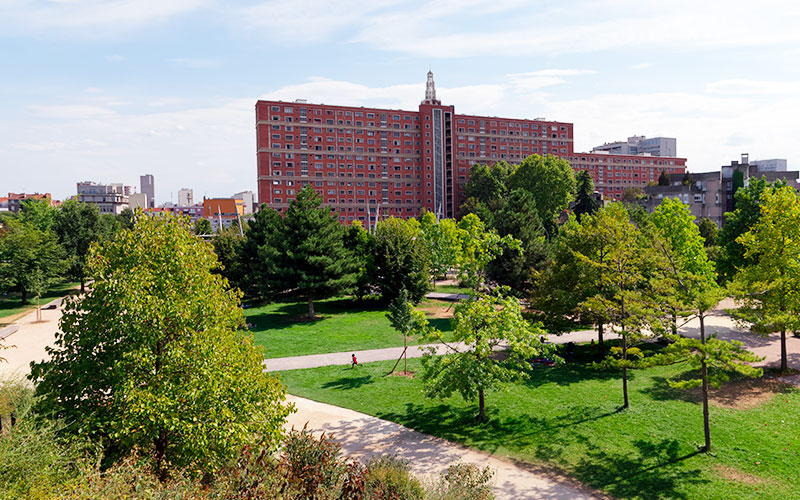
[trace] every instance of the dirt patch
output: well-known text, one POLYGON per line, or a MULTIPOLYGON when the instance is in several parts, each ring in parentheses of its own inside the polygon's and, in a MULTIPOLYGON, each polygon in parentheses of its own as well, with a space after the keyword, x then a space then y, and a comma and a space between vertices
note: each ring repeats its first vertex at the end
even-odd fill
MULTIPOLYGON (((723 384, 721 388, 717 390, 711 390, 709 396, 710 403, 720 407, 735 409, 747 409, 755 407, 769 400, 776 394, 783 391, 788 385, 778 378, 768 377, 770 378, 749 379, 723 384)), ((696 389, 696 394, 698 401, 700 398, 700 392, 696 389)))
POLYGON ((713 467, 717 473, 726 480, 739 483, 751 485, 762 484, 766 482, 764 478, 743 472, 733 467, 724 465, 717 465, 713 467))
POLYGON ((440 301, 435 301, 431 300, 424 303, 419 306, 419 309, 425 313, 428 318, 451 318, 453 315, 454 304, 452 303, 440 301))
POLYGON ((396 371, 389 374, 391 376, 397 376, 404 377, 412 379, 414 378, 414 372, 402 371, 396 371))

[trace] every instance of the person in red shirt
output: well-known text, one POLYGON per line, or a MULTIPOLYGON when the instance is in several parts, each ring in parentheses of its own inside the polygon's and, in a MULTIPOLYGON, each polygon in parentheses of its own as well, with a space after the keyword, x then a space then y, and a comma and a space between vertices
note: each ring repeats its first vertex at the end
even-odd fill
POLYGON ((352 361, 351 368, 353 368, 357 365, 358 365, 357 359, 355 355, 356 354, 352 354, 352 361))

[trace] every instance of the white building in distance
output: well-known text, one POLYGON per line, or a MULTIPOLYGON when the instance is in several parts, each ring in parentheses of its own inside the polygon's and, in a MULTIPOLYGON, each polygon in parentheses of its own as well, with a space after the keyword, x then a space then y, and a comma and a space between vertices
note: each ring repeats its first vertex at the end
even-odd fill
POLYGON ((619 141, 608 143, 593 148, 591 152, 600 152, 602 151, 614 154, 639 155, 646 155, 668 157, 677 157, 676 139, 664 137, 647 138, 643 136, 628 137, 627 141, 619 141))
POLYGON ((177 206, 187 207, 193 205, 194 205, 193 196, 193 190, 189 188, 183 188, 178 191, 178 201, 177 206))

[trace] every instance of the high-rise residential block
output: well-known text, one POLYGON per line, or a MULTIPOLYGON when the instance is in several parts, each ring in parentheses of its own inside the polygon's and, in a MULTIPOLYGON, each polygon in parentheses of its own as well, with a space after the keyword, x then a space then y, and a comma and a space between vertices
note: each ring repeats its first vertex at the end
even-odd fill
POLYGON ((120 214, 125 208, 129 208, 129 199, 128 194, 131 188, 120 183, 108 184, 103 184, 87 181, 77 183, 77 199, 86 203, 95 204, 101 213, 120 214))
POLYGON ((149 208, 155 208, 155 201, 154 178, 152 174, 147 174, 140 176, 140 192, 146 194, 148 198, 149 208))
POLYGON ((573 123, 542 119, 521 119, 457 114, 453 105, 443 105, 436 95, 433 76, 429 71, 424 98, 416 111, 314 104, 305 102, 257 101, 256 106, 258 200, 270 207, 283 211, 304 185, 311 185, 337 213, 341 222, 364 221, 378 213, 382 216, 416 217, 424 208, 442 217, 454 217, 463 199, 470 168, 477 163, 493 164, 499 161, 518 163, 532 154, 556 156, 565 159, 577 170, 588 170, 594 178, 596 189, 608 198, 619 199, 627 187, 643 187, 663 170, 669 173, 683 173, 686 159, 600 153, 575 153, 573 145, 573 123))

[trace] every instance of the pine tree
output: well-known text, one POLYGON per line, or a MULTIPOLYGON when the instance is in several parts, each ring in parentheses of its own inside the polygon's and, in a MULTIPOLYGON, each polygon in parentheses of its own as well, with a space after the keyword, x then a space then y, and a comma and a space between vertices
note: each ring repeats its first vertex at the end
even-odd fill
POLYGON ((279 272, 290 294, 305 298, 308 302, 308 318, 315 318, 314 300, 330 297, 351 291, 356 281, 357 263, 350 252, 345 248, 343 240, 344 230, 331 212, 330 207, 322 207, 322 200, 310 185, 306 185, 291 203, 286 213, 283 232, 279 244, 281 264, 279 272))
POLYGON ((576 189, 576 196, 573 210, 579 222, 583 214, 594 214, 600 207, 598 202, 594 197, 594 186, 592 178, 588 171, 584 170, 577 174, 576 179, 577 188, 576 189))

